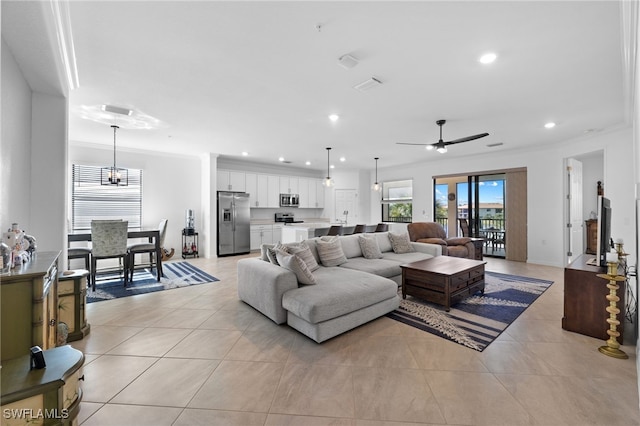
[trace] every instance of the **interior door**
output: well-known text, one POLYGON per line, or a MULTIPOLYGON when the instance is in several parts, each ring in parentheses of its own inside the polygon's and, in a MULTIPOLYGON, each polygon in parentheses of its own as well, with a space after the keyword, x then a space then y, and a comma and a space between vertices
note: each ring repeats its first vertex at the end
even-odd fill
POLYGON ((358 217, 357 200, 358 195, 357 190, 349 189, 335 189, 335 216, 338 221, 344 221, 345 224, 356 222, 358 217))
POLYGON ((584 252, 584 244, 583 237, 584 233, 583 222, 583 207, 582 170, 582 162, 573 158, 568 158, 566 168, 567 176, 567 215, 568 219, 567 228, 567 263, 584 252))

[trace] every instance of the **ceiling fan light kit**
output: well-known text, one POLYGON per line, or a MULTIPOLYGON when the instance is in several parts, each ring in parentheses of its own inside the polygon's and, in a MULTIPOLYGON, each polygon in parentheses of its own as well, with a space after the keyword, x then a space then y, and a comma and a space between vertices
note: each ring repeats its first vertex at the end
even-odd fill
POLYGON ((459 143, 466 142, 477 139, 485 137, 489 135, 489 133, 483 133, 465 137, 457 139, 450 141, 444 141, 442 138, 442 128, 446 121, 447 120, 442 119, 435 122, 440 127, 440 137, 437 143, 430 144, 418 143, 407 143, 397 142, 397 144, 404 145, 415 145, 426 146, 426 150, 431 150, 435 148, 437 152, 442 154, 447 152, 446 146, 459 143))

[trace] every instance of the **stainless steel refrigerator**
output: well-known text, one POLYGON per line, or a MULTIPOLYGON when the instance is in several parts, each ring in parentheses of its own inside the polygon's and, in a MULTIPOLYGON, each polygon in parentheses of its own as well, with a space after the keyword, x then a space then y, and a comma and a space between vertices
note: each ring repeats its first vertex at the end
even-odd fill
POLYGON ((217 206, 218 212, 218 231, 217 236, 218 246, 217 255, 221 256, 250 253, 250 217, 249 194, 245 193, 231 192, 218 192, 217 206))

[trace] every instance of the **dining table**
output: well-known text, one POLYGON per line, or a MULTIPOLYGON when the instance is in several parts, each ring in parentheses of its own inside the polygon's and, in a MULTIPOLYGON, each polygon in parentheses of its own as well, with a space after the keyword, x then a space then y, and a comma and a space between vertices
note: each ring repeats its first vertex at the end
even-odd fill
MULTIPOLYGON (((128 239, 136 239, 147 238, 149 243, 155 243, 155 248, 157 279, 159 283, 163 275, 162 266, 162 254, 160 244, 160 230, 156 228, 151 228, 147 229, 141 228, 132 228, 128 230, 128 239)), ((76 230, 68 233, 68 242, 69 244, 73 242, 91 241, 91 230, 76 230)))

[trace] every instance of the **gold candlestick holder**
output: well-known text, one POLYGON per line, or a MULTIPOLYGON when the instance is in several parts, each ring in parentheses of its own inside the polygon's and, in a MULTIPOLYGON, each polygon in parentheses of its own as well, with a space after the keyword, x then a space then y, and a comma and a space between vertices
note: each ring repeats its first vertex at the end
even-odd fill
POLYGON ((620 323, 616 316, 621 312, 616 303, 621 299, 616 295, 619 288, 618 282, 627 280, 624 276, 618 275, 618 262, 607 262, 608 268, 607 274, 597 274, 598 277, 609 280, 607 287, 610 291, 606 298, 609 302, 609 306, 605 309, 609 314, 609 318, 606 320, 609 325, 607 332, 609 338, 606 342, 607 344, 598 348, 601 353, 616 358, 623 359, 627 359, 628 355, 624 351, 620 350, 620 345, 617 340, 620 335, 620 331, 617 331, 617 327, 620 323))

